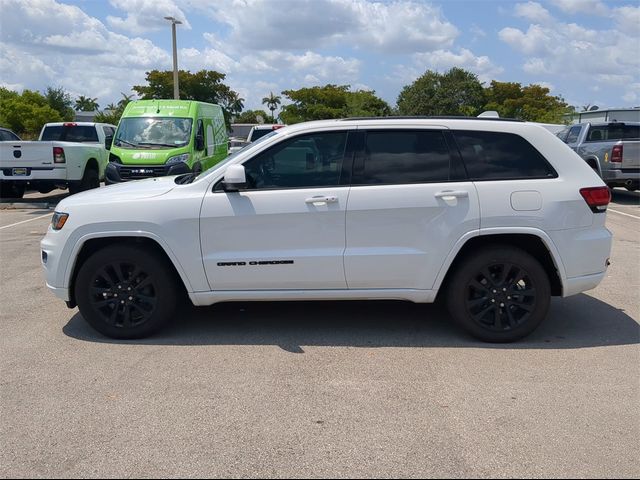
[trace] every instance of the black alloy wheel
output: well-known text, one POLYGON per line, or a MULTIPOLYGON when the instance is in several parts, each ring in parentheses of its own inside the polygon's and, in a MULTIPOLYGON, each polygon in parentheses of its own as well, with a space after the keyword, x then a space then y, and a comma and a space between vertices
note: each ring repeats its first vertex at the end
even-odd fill
POLYGON ((98 251, 86 260, 80 268, 75 283, 75 294, 80 312, 85 319, 94 329, 109 337, 121 339, 146 337, 160 330, 171 318, 176 308, 178 293, 178 279, 168 260, 148 247, 127 243, 117 243, 98 251))
POLYGON ((466 256, 457 267, 448 283, 446 292, 448 308, 454 320, 472 335, 480 340, 499 343, 515 341, 531 333, 545 319, 550 303, 550 281, 541 263, 528 253, 518 248, 507 245, 483 248, 466 256))

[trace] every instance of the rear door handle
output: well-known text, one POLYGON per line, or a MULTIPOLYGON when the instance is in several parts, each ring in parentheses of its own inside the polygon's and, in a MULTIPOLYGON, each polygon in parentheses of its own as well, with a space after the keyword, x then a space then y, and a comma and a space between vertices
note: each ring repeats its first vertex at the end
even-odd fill
POLYGON ((468 191, 464 191, 444 190, 446 191, 441 191, 435 194, 436 199, 437 198, 441 198, 445 200, 449 200, 457 198, 466 198, 470 195, 468 191))
POLYGON ((312 204, 325 203, 325 204, 338 202, 338 197, 336 196, 316 196, 305 199, 305 203, 308 204, 312 204))

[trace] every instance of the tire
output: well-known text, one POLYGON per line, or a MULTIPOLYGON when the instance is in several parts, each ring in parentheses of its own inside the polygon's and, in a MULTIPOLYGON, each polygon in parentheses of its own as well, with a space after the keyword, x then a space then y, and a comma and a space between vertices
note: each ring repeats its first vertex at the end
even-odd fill
POLYGON ((628 186, 625 186, 626 189, 631 192, 636 191, 640 189, 640 184, 638 183, 634 183, 628 186))
POLYGON ((99 187, 100 183, 98 172, 93 168, 87 167, 84 173, 82 180, 78 182, 73 182, 69 184, 69 191, 72 195, 80 192, 99 187))
POLYGON ((4 181, 0 183, 0 198, 12 198, 16 199, 23 198, 25 191, 25 184, 22 182, 4 181))
POLYGON ((484 248, 473 254, 466 256, 454 272, 446 292, 448 309, 455 322, 473 336, 485 342, 504 343, 516 341, 528 335, 536 329, 546 316, 549 308, 551 295, 549 279, 545 270, 537 260, 525 251, 508 245, 497 245, 484 248))
POLYGON ((157 332, 169 322, 175 311, 179 295, 176 275, 164 257, 137 245, 119 243, 95 252, 80 268, 75 281, 75 298, 82 316, 94 329, 110 338, 121 339, 133 339, 147 337, 157 332))

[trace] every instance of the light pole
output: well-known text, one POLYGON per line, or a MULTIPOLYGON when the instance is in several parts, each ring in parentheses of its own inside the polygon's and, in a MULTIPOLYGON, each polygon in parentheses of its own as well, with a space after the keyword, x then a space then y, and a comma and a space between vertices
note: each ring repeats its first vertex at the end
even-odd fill
POLYGON ((173 73, 174 95, 174 99, 179 99, 179 93, 178 72, 177 57, 176 34, 176 24, 182 24, 182 22, 177 20, 173 16, 168 16, 164 19, 171 21, 172 25, 172 31, 173 53, 173 73))

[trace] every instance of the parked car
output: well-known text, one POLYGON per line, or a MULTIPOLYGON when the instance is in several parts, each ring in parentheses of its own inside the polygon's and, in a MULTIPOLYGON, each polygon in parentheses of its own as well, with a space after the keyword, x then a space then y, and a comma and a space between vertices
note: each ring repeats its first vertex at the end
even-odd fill
POLYGON ((70 307, 78 306, 83 317, 98 331, 113 338, 137 338, 153 334, 174 317, 180 296, 186 293, 195 306, 225 301, 295 300, 398 299, 427 303, 443 298, 453 319, 475 337, 490 342, 508 342, 527 336, 546 316, 552 295, 566 297, 596 287, 606 274, 612 239, 604 223, 611 193, 594 171, 552 133, 537 125, 523 122, 477 119, 405 119, 403 118, 331 120, 297 124, 273 131, 204 173, 146 180, 70 197, 59 203, 40 249, 48 287, 70 307))
POLYGON ((114 139, 106 172, 106 180, 108 184, 161 176, 174 175, 191 172, 201 173, 228 156, 228 138, 222 109, 219 105, 187 100, 139 100, 128 103, 120 120, 114 139))
POLYGON ((55 188, 68 188, 71 193, 75 193, 99 186, 104 174, 115 126, 110 124, 86 122, 46 123, 41 131, 38 141, 0 142, 0 197, 21 198, 26 188, 32 188, 43 193, 49 192, 55 188))
POLYGON ((0 127, 0 141, 21 141, 20 137, 11 130, 7 128, 0 127))
POLYGON ((610 123, 583 123, 571 125, 560 132, 557 135, 586 161, 610 187, 624 186, 631 191, 638 190, 640 186, 640 122, 614 122, 610 123))

